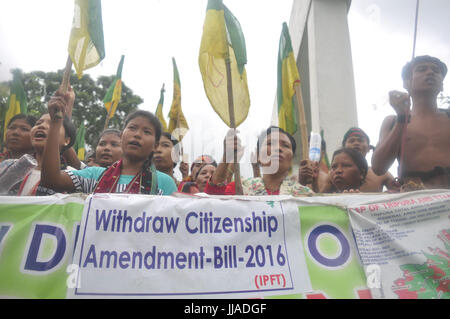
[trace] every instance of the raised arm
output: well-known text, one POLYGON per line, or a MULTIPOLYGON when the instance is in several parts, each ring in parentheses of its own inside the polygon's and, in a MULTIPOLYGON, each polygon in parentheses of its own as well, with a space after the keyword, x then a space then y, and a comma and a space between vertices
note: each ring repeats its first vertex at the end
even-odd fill
POLYGON ((386 173, 395 160, 399 155, 403 132, 406 125, 407 125, 410 105, 410 98, 408 94, 396 91, 392 91, 389 93, 390 97, 390 103, 396 112, 398 116, 390 116, 386 117, 382 124, 380 131, 379 141, 372 156, 372 169, 374 173, 380 176, 386 173))
POLYGON ((211 183, 217 185, 221 184, 226 182, 227 178, 227 173, 228 173, 227 169, 232 162, 233 164, 233 152, 237 149, 238 158, 237 156, 238 163, 241 158, 243 154, 243 149, 239 137, 237 137, 237 133, 234 129, 230 129, 227 134, 224 140, 224 150, 222 160, 219 164, 211 179, 211 183))
POLYGON ((55 116, 56 111, 61 109, 63 116, 67 113, 65 108, 67 104, 68 97, 57 91, 54 96, 49 100, 48 107, 49 113, 51 120, 46 144, 43 155, 41 167, 41 185, 51 188, 56 191, 74 191, 75 188, 71 179, 65 172, 60 170, 59 141, 60 131, 63 124, 63 119, 55 116))

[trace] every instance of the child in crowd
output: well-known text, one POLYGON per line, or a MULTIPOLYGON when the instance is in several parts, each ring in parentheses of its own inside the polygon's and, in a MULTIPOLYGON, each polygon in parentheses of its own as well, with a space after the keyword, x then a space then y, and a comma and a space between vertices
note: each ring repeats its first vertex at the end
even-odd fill
POLYGON ((367 162, 361 153, 354 149, 348 148, 343 148, 334 152, 332 160, 330 172, 329 173, 332 184, 334 188, 338 193, 347 192, 359 192, 360 188, 364 184, 368 169, 368 165, 367 162))
MULTIPOLYGON (((1 188, 0 193, 6 193, 10 195, 26 196, 45 195, 51 195, 55 193, 51 185, 44 185, 41 180, 41 170, 44 150, 48 142, 49 132, 51 119, 49 114, 44 114, 35 124, 30 131, 29 136, 33 151, 31 155, 27 154, 23 155, 20 159, 12 159, 3 161, 0 165, 0 182, 1 188)), ((76 130, 74 126, 67 116, 65 116, 60 126, 56 132, 53 140, 55 151, 59 161, 58 165, 56 169, 65 169, 67 166, 62 154, 74 144, 76 136, 76 130)))
POLYGON ((124 127, 121 133, 121 145, 123 154, 121 159, 108 168, 100 167, 88 167, 82 170, 62 171, 58 169, 59 159, 56 148, 54 147, 57 137, 57 133, 61 126, 61 120, 55 116, 57 110, 65 111, 67 101, 66 96, 57 91, 57 97, 49 102, 49 112, 51 116, 49 135, 49 143, 44 152, 41 176, 42 182, 46 185, 52 186, 56 190, 61 192, 106 193, 128 193, 169 195, 177 189, 173 180, 167 175, 157 171, 151 163, 151 158, 161 135, 161 125, 158 119, 150 112, 139 110, 129 114, 125 121, 124 127))
POLYGON ((105 129, 101 134, 95 150, 95 162, 98 166, 106 168, 110 166, 117 161, 121 159, 122 155, 122 149, 121 145, 120 136, 121 132, 116 129, 105 129))
POLYGON ((177 160, 178 154, 172 150, 178 145, 178 140, 173 137, 170 133, 166 132, 162 132, 161 137, 155 151, 153 158, 153 162, 157 170, 166 174, 170 176, 178 186, 179 182, 174 178, 174 169, 176 166, 178 161, 177 160))

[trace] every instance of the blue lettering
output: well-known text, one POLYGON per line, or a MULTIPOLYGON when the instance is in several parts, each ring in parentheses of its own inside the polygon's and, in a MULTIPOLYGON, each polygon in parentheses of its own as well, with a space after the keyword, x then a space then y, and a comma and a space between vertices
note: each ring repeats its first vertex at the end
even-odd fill
POLYGON ((186 224, 186 228, 189 233, 194 234, 198 232, 198 228, 197 227, 193 228, 192 229, 189 225, 189 220, 191 217, 198 218, 198 214, 194 212, 191 212, 187 214, 185 224, 186 224))
POLYGON ((106 211, 104 210, 102 210, 100 217, 98 208, 96 211, 96 230, 98 231, 103 223, 103 230, 106 231, 109 225, 109 223, 112 211, 110 210, 106 218, 106 211))
POLYGON ((47 271, 52 269, 60 263, 64 256, 66 249, 66 239, 63 230, 59 227, 51 225, 41 224, 36 224, 33 235, 28 252, 24 268, 25 270, 38 271, 47 271), (57 242, 55 251, 53 256, 49 260, 45 262, 41 262, 37 261, 41 244, 42 238, 44 234, 48 234, 54 236, 57 242))

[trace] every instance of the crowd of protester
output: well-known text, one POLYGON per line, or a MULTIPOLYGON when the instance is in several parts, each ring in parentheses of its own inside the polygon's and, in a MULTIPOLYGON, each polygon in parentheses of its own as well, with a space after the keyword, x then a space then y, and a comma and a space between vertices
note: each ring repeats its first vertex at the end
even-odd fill
POLYGON ((329 193, 359 193, 400 192, 423 189, 450 189, 450 110, 437 107, 437 97, 443 88, 443 80, 447 72, 447 66, 438 59, 430 56, 415 57, 403 67, 402 75, 406 92, 389 91, 390 103, 397 114, 386 117, 381 126, 378 144, 374 148, 363 128, 351 127, 343 135, 341 148, 334 150, 329 168, 307 159, 301 161, 298 171, 293 172, 293 163, 298 155, 296 142, 292 135, 278 127, 272 126, 264 130, 258 138, 256 152, 252 154, 253 176, 241 176, 240 185, 236 185, 234 156, 238 163, 244 152, 238 135, 235 130, 229 130, 223 141, 223 157, 217 162, 212 156, 205 154, 198 156, 191 165, 180 159, 180 142, 167 132, 163 132, 160 122, 154 114, 140 110, 128 115, 121 129, 105 129, 82 163, 72 147, 75 141, 75 128, 70 118, 75 96, 73 89, 63 94, 59 89, 48 102, 48 112, 37 119, 32 116, 20 114, 12 118, 7 125, 4 151, 0 156, 0 193, 4 195, 28 196, 78 192, 87 193, 132 193, 162 195, 170 195, 176 192, 191 194, 204 193, 215 195, 236 195, 238 186, 244 195, 277 195, 310 196, 329 193), (399 163, 398 177, 394 177, 388 170, 396 159, 399 163), (367 163, 366 156, 373 149, 371 166, 367 163), (182 180, 177 180, 174 173, 178 165, 182 180), (57 116, 57 111, 62 111, 64 116, 57 116))

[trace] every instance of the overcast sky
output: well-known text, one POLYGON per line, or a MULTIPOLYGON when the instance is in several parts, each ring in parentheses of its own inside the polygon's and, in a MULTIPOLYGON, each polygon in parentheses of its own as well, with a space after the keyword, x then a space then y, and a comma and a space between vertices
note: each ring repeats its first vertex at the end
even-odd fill
MULTIPOLYGON (((106 57, 100 65, 85 72, 93 77, 115 74, 121 54, 125 55, 122 77, 125 84, 145 100, 140 108, 154 112, 158 102, 161 85, 165 83, 165 94, 164 113, 167 117, 172 100, 173 74, 171 58, 175 56, 180 76, 183 111, 191 128, 184 140, 184 149, 191 159, 202 153, 210 153, 218 158, 222 151, 220 146, 227 128, 210 106, 205 94, 198 65, 198 55, 206 9, 207 0, 131 0, 125 1, 109 0, 102 2, 106 57)), ((384 117, 393 112, 387 101, 387 92, 392 89, 402 89, 400 74, 402 66, 411 58, 416 0, 353 0, 348 14, 356 85, 359 126, 366 130, 373 145, 377 142, 379 128, 384 117)), ((64 67, 67 57, 67 48, 73 14, 73 0, 1 0, 0 5, 0 81, 11 80, 10 68, 19 68, 27 72, 36 70, 55 71, 64 67)), ((282 23, 289 20, 293 0, 225 0, 226 4, 240 22, 246 39, 248 63, 247 70, 251 104, 248 118, 239 128, 243 142, 248 148, 244 160, 249 161, 250 152, 255 146, 256 136, 270 124, 276 89, 277 52, 282 23)), ((420 8, 416 55, 428 54, 436 56, 450 65, 449 34, 450 27, 447 16, 450 11, 450 0, 422 0, 420 8)), ((250 166, 243 164, 242 172, 245 177, 251 175, 250 166)), ((450 84, 447 77, 444 87, 446 93, 450 84)))

